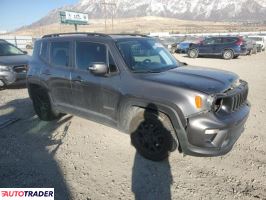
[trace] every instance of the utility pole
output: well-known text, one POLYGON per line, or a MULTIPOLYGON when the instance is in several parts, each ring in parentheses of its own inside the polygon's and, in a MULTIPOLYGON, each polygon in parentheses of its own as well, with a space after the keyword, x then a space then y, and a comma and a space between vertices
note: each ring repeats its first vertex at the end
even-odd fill
POLYGON ((103 1, 101 4, 104 5, 104 9, 105 23, 105 32, 107 32, 107 11, 106 6, 111 6, 112 14, 112 33, 113 31, 113 19, 114 11, 114 7, 116 7, 116 4, 114 3, 108 3, 104 0, 103 1))

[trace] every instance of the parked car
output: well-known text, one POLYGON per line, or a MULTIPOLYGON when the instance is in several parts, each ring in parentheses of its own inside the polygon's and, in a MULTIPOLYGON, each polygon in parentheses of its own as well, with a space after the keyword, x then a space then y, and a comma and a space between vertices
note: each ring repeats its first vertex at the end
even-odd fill
POLYGON ((13 83, 19 80, 26 79, 26 73, 28 64, 30 57, 31 56, 26 55, 27 53, 18 48, 12 44, 4 40, 0 40, 0 87, 4 87, 13 83))
POLYGON ((175 53, 177 48, 177 46, 182 40, 183 42, 183 37, 179 37, 169 36, 167 37, 160 37, 159 40, 164 46, 166 48, 172 53, 175 53))
POLYGON ((177 53, 183 53, 187 54, 190 46, 192 44, 198 44, 204 39, 202 38, 190 38, 192 37, 188 38, 184 41, 179 43, 178 45, 177 43, 176 52, 177 53))
POLYGON ((260 44, 256 44, 257 50, 257 52, 262 52, 262 45, 260 44))
POLYGON ((258 44, 257 46, 256 41, 251 38, 245 37, 244 40, 247 46, 247 55, 256 54, 258 51, 258 44))
POLYGON ((225 59, 228 60, 233 58, 237 58, 240 55, 246 55, 247 51, 247 46, 244 41, 242 37, 224 36, 218 37, 208 37, 204 39, 198 44, 191 44, 189 49, 188 52, 188 56, 191 58, 196 58, 199 56, 220 56, 225 59))
POLYGON ((255 40, 258 45, 262 45, 261 46, 262 51, 265 51, 266 42, 266 38, 263 36, 256 35, 254 36, 248 36, 248 37, 253 39, 254 40, 255 40))
POLYGON ((34 49, 33 56, 27 76, 27 83, 29 94, 32 100, 35 111, 41 120, 48 121, 58 119, 65 113, 81 116, 116 128, 130 134, 132 143, 139 153, 146 158, 157 161, 165 159, 171 151, 178 149, 185 154, 197 156, 216 156, 225 154, 230 151, 242 132, 250 110, 250 106, 247 99, 248 93, 248 83, 240 79, 235 73, 206 68, 187 66, 176 60, 174 56, 155 39, 141 35, 109 35, 98 33, 68 33, 47 35, 40 40, 36 41, 34 49))

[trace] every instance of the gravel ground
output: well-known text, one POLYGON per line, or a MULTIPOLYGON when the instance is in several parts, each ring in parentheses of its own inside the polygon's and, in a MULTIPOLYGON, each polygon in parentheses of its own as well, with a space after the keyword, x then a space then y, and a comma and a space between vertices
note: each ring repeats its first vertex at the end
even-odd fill
POLYGON ((252 110, 245 131, 229 154, 221 157, 203 158, 184 156, 176 151, 172 153, 168 160, 160 163, 151 162, 139 156, 131 145, 129 136, 116 130, 78 117, 66 116, 62 120, 51 122, 42 122, 36 116, 26 90, 22 85, 0 91, 0 122, 12 118, 17 120, 8 126, 0 129, 0 187, 55 187, 56 199, 96 200, 101 199, 141 199, 145 200, 190 199, 237 199, 241 200, 266 199, 266 139, 265 135, 266 123, 266 97, 265 93, 266 79, 266 53, 261 53, 256 55, 242 57, 229 61, 213 58, 204 58, 190 59, 183 55, 177 55, 178 59, 193 65, 204 66, 228 70, 238 73, 241 77, 249 82, 250 86, 249 100, 252 104, 252 110))

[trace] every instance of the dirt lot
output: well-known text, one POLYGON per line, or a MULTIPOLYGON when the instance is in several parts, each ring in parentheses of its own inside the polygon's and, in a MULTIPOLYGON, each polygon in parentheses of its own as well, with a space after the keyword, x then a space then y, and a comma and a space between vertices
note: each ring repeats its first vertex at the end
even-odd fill
POLYGON ((16 117, 17 121, 4 128, 0 129, 0 187, 55 187, 56 199, 82 199, 86 200, 111 199, 142 199, 146 200, 189 199, 239 199, 243 200, 258 199, 266 199, 266 138, 265 134, 266 124, 266 97, 265 93, 266 79, 266 52, 256 55, 243 57, 228 61, 220 59, 211 59, 205 58, 191 59, 178 55, 179 59, 192 65, 205 66, 228 70, 238 73, 241 77, 249 82, 250 86, 249 100, 252 104, 252 110, 244 133, 240 138, 232 151, 225 156, 212 158, 201 158, 184 156, 176 151, 172 153, 168 161, 157 163, 146 160, 139 156, 131 145, 128 135, 108 127, 76 117, 66 116, 59 121, 49 122, 41 122, 34 113, 32 105, 25 88, 13 87, 6 90, 0 91, 0 121, 16 117))

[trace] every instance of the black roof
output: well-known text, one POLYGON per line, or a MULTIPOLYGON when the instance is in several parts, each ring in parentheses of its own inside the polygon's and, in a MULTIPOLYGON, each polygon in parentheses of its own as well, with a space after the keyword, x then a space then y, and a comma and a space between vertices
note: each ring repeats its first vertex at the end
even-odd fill
POLYGON ((41 38, 54 38, 63 36, 72 37, 78 37, 76 36, 82 37, 86 37, 91 36, 107 38, 112 39, 132 38, 148 37, 147 35, 139 34, 107 34, 101 33, 83 32, 71 32, 69 33, 57 33, 45 35, 41 38))

